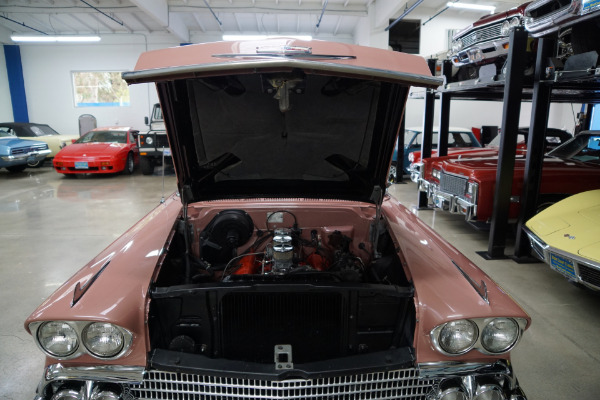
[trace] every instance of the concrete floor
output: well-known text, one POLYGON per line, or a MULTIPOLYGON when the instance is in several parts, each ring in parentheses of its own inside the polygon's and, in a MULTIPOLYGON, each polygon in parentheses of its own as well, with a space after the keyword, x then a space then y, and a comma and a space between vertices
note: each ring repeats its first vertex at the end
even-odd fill
MULTIPOLYGON (((23 327, 24 320, 43 300, 76 271, 159 203, 163 192, 163 181, 157 168, 154 176, 144 176, 137 172, 132 176, 82 177, 67 180, 47 166, 15 174, 0 169, 0 300, 2 320, 0 327, 0 400, 32 399, 43 369, 44 357, 23 327)), ((487 250, 487 233, 474 230, 459 216, 433 210, 415 211, 417 196, 413 183, 392 186, 389 191, 478 265, 512 295, 532 317, 534 323, 512 355, 516 373, 530 400, 576 399, 581 400, 596 400, 600 398, 600 295, 574 287, 543 263, 517 264, 510 260, 486 261, 474 252, 487 250)), ((167 175, 165 181, 165 191, 168 195, 176 189, 175 176, 167 175)))

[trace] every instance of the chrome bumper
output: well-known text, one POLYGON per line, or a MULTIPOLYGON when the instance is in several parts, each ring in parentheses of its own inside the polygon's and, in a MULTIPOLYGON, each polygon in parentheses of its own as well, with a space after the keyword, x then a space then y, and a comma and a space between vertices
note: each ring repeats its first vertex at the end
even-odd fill
POLYGON ((474 395, 483 391, 494 391, 502 394, 505 400, 527 400, 518 384, 508 360, 501 360, 494 363, 474 363, 454 362, 426 363, 404 369, 391 371, 385 370, 338 376, 308 379, 296 378, 273 381, 251 378, 244 376, 233 377, 191 374, 179 372, 148 370, 142 367, 128 366, 64 367, 60 364, 48 365, 34 400, 63 399, 91 400, 103 391, 105 398, 133 399, 138 398, 153 400, 172 398, 187 400, 202 398, 209 400, 242 398, 263 398, 267 392, 272 394, 268 397, 275 400, 349 397, 349 393, 361 398, 367 393, 371 399, 388 399, 391 392, 396 393, 395 399, 438 400, 444 397, 449 390, 463 393, 465 399, 473 399, 474 395))
POLYGON ((547 244, 536 235, 527 227, 523 225, 523 230, 528 236, 534 255, 542 261, 549 265, 552 269, 561 274, 571 281, 581 284, 594 290, 600 290, 600 264, 584 258, 580 256, 569 253, 553 247, 547 244), (568 274, 553 265, 552 258, 558 256, 562 260, 568 260, 573 264, 568 267, 573 269, 573 274, 568 274))
MULTIPOLYGON (((592 6, 583 11, 583 2, 580 0, 570 1, 568 6, 561 8, 556 11, 537 18, 525 17, 524 25, 528 32, 534 37, 542 37, 567 27, 576 23, 580 23, 585 20, 597 17, 597 13, 600 9, 598 5, 592 6)), ((542 7, 547 6, 550 1, 543 2, 537 1, 526 8, 526 15, 542 7)))
POLYGON ((14 165, 22 164, 29 161, 37 161, 45 159, 51 152, 50 148, 45 150, 42 150, 30 152, 25 154, 21 154, 4 156, 1 157, 2 164, 7 166, 14 165))
POLYGON ((508 37, 506 37, 478 44, 471 48, 466 49, 452 55, 450 58, 454 66, 459 67, 476 63, 480 63, 488 60, 492 60, 508 54, 508 50, 504 47, 508 42, 508 37))
POLYGON ((464 215, 467 221, 472 221, 476 220, 477 214, 477 204, 471 202, 456 195, 442 191, 437 184, 421 179, 418 185, 419 190, 426 193, 428 197, 435 207, 451 213, 464 215))

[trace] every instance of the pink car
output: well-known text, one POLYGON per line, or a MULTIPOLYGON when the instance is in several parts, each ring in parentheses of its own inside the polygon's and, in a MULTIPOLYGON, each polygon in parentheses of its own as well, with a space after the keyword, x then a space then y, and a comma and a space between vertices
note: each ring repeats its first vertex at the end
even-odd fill
POLYGON ((134 70, 122 75, 130 83, 156 82, 177 177, 179 190, 88 263, 32 313, 24 324, 47 358, 36 400, 319 398, 422 399, 526 399, 511 368, 510 354, 530 324, 530 318, 493 280, 385 191, 392 153, 410 86, 438 87, 439 79, 431 76, 424 60, 416 56, 347 44, 277 38, 269 41, 206 43, 143 53, 134 70))

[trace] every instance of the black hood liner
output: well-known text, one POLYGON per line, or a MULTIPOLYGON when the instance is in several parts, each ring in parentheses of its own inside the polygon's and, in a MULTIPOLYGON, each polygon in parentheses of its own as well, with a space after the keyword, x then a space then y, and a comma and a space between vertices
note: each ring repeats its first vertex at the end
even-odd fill
POLYGON ((268 197, 296 197, 325 198, 370 201, 375 187, 384 187, 395 140, 408 91, 406 86, 385 82, 306 74, 299 71, 288 71, 176 80, 157 84, 178 177, 178 183, 186 202, 227 198, 268 197), (289 102, 279 98, 289 96, 289 102))

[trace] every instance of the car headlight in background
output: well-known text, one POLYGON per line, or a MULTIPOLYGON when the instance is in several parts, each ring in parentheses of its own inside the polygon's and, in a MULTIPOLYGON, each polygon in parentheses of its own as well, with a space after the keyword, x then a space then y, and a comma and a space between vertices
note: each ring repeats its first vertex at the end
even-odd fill
POLYGON ((469 181, 467 184, 467 189, 466 196, 469 198, 475 199, 478 191, 478 184, 474 182, 469 181))
POLYGON ((72 354, 78 349, 79 343, 77 332, 73 327, 66 322, 58 321, 51 321, 43 324, 39 329, 37 333, 37 338, 40 345, 47 353, 56 357, 67 357, 72 354))
POLYGON ((507 352, 514 348, 521 336, 526 324, 526 320, 504 317, 498 317, 496 318, 486 318, 464 319, 447 322, 436 327, 431 331, 430 336, 433 344, 436 349, 442 353, 448 355, 458 355, 463 354, 475 348, 482 353, 495 355, 507 352))
POLYGON ((82 342, 89 352, 98 357, 105 358, 112 357, 120 353, 124 345, 124 337, 120 330, 115 326, 109 323, 104 323, 96 322, 86 326, 82 333, 82 342))
POLYGON ((145 139, 145 143, 149 145, 151 145, 153 142, 153 140, 151 136, 146 136, 145 139))
POLYGON ((29 325, 39 347, 49 356, 60 359, 73 359, 85 354, 104 359, 114 359, 125 355, 132 344, 133 336, 130 331, 110 323, 89 321, 49 321, 45 322, 34 322, 29 325))
POLYGON ((514 17, 509 20, 504 21, 501 27, 501 35, 504 36, 508 36, 511 30, 516 27, 521 25, 521 21, 518 17, 514 17))
POLYGON ((432 172, 432 176, 437 179, 440 180, 441 176, 441 171, 437 169, 433 169, 432 172))
POLYGON ((439 332, 438 340, 439 346, 446 352, 450 354, 461 354, 466 352, 471 349, 477 340, 478 334, 478 329, 476 324, 469 320, 460 320, 446 323, 439 332))
POLYGON ((481 344, 489 353, 502 353, 512 348, 518 339, 520 330, 516 321, 510 318, 496 318, 489 322, 482 331, 481 338, 481 344))
POLYGON ((452 42, 452 52, 456 53, 462 50, 463 46, 462 40, 460 39, 457 40, 452 42))

